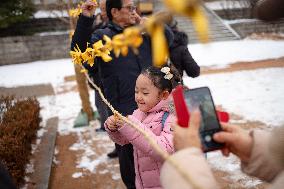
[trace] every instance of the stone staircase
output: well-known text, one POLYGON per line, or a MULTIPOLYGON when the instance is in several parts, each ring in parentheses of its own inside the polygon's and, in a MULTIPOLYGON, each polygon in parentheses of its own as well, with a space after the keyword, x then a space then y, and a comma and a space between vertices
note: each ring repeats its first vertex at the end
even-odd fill
MULTIPOLYGON (((212 11, 205 7, 203 7, 204 10, 206 14, 209 24, 210 33, 209 36, 212 42, 213 41, 223 41, 236 40, 240 39, 240 36, 229 26, 224 24, 218 16, 212 11)), ((191 21, 187 18, 182 16, 175 16, 175 18, 178 22, 178 26, 180 30, 186 32, 189 38, 189 43, 198 43, 199 41, 191 21)), ((164 10, 166 9, 162 2, 159 0, 154 0, 154 12, 164 10)))

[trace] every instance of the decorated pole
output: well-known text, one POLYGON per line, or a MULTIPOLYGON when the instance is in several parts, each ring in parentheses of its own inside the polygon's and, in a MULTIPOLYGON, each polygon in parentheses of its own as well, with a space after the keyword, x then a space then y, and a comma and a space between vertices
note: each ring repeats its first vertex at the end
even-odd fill
MULTIPOLYGON (((82 106, 82 110, 79 114, 76 120, 75 121, 75 127, 78 126, 88 125, 89 121, 93 120, 94 118, 94 114, 91 105, 90 105, 88 88, 87 85, 87 81, 85 76, 82 72, 81 74, 81 69, 80 65, 74 64, 75 73, 79 94, 81 100, 82 106)), ((70 16, 69 18, 69 22, 71 31, 73 31, 75 30, 76 20, 75 18, 70 16)), ((73 3, 72 0, 68 0, 68 4, 67 5, 69 10, 73 7, 73 3)))

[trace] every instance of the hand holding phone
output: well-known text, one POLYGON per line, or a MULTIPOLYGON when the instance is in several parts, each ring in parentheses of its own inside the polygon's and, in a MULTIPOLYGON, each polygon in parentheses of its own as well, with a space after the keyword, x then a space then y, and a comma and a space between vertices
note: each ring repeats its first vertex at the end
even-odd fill
POLYGON ((201 114, 200 136, 202 144, 202 147, 205 152, 214 150, 222 148, 223 144, 218 143, 213 140, 213 134, 222 130, 221 125, 220 127, 218 116, 224 120, 224 121, 228 121, 229 117, 228 113, 222 112, 216 113, 215 107, 210 91, 208 87, 204 87, 192 89, 188 89, 181 87, 183 86, 179 86, 172 92, 173 96, 176 113, 179 125, 183 127, 187 127, 190 117, 190 112, 198 108, 201 114))

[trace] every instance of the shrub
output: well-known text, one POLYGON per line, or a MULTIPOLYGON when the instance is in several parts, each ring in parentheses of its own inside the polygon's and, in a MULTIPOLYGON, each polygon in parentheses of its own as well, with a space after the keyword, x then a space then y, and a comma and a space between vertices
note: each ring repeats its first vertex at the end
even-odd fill
POLYGON ((23 183, 25 174, 25 165, 29 162, 29 158, 31 153, 31 144, 33 140, 36 136, 37 131, 39 128, 39 124, 41 120, 39 116, 40 107, 38 102, 35 98, 23 99, 16 99, 13 97, 3 97, 3 95, 0 99, 0 158, 2 162, 8 169, 14 180, 16 185, 19 186, 23 183))
POLYGON ((33 14, 35 10, 34 3, 33 5, 32 0, 1 0, 0 15, 0 29, 3 28, 5 28, 11 25, 12 24, 24 21, 30 18, 33 14))

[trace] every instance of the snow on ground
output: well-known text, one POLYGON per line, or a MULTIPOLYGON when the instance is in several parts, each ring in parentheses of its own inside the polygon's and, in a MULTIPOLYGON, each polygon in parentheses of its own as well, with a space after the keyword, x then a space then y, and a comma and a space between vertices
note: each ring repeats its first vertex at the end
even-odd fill
POLYGON ((69 17, 68 13, 66 13, 68 12, 64 10, 62 11, 55 10, 49 11, 44 10, 40 10, 38 11, 34 14, 34 18, 38 18, 36 19, 43 18, 52 18, 65 17, 69 17))
POLYGON ((235 24, 242 23, 254 23, 260 20, 256 19, 235 19, 233 20, 223 20, 223 24, 224 23, 227 25, 235 24))
POLYGON ((206 7, 207 7, 212 10, 217 10, 230 9, 234 9, 249 8, 249 3, 245 2, 247 1, 227 0, 223 0, 219 1, 207 2, 205 3, 206 7))
MULTIPOLYGON (((284 124, 284 99, 283 95, 284 87, 284 68, 270 68, 263 69, 206 75, 193 79, 184 77, 185 84, 192 88, 202 86, 209 86, 216 105, 220 105, 228 111, 242 116, 246 120, 257 120, 265 123, 270 126, 278 126, 284 124)), ((90 134, 94 135, 93 140, 102 140, 106 144, 106 148, 110 151, 112 148, 111 143, 107 143, 108 138, 104 134, 99 135, 91 132, 90 127, 77 129, 73 129, 73 123, 81 107, 81 103, 78 93, 74 92, 70 92, 52 96, 42 97, 38 98, 42 107, 41 114, 44 123, 49 118, 55 116, 59 116, 59 133, 63 135, 72 132, 77 132, 79 140, 74 144, 70 150, 77 150, 84 151, 82 158, 78 160, 77 166, 95 172, 97 165, 107 161, 106 155, 94 158, 97 153, 91 150, 90 141, 85 141, 81 135, 82 131, 90 131, 90 134)), ((202 66, 224 66, 239 61, 251 61, 265 59, 284 57, 284 42, 278 41, 263 41, 243 40, 241 41, 235 41, 212 43, 208 45, 204 45, 198 44, 189 46, 190 51, 197 62, 202 66)), ((40 61, 23 64, 4 66, 0 66, 0 86, 11 87, 36 84, 51 83, 56 91, 60 91, 60 87, 64 86, 70 88, 75 85, 75 82, 62 83, 65 76, 74 75, 74 69, 70 59, 60 59, 62 60, 40 61)), ((238 160, 233 156, 226 158, 222 157, 219 152, 208 153, 208 159, 210 164, 214 169, 226 171, 230 173, 229 177, 235 181, 241 181, 248 186, 256 186, 260 181, 251 179, 241 173, 238 160)), ((74 173, 73 177, 78 178, 84 174, 83 173, 74 173)), ((113 172, 113 179, 119 179, 119 175, 113 172)), ((92 104, 94 104, 94 96, 92 92, 90 99, 92 104)), ((112 171, 111 167, 107 171, 112 171)))
MULTIPOLYGON (((37 19, 44 18, 56 18, 65 17, 69 17, 69 15, 67 11, 65 10, 49 10, 51 11, 45 10, 40 10, 36 12, 35 12, 33 16, 35 16, 33 17, 37 19)), ((100 9, 96 9, 95 15, 100 12, 100 9)))
POLYGON ((205 44, 192 44, 188 45, 189 50, 196 61, 201 66, 225 66, 231 63, 242 61, 252 61, 277 58, 284 56, 284 41, 260 40, 251 40, 240 40, 232 41, 216 42, 205 44))
POLYGON ((284 98, 283 94, 284 88, 283 81, 284 83, 284 68, 269 68, 267 69, 261 69, 250 71, 242 71, 230 73, 204 75, 193 79, 188 77, 184 78, 185 84, 191 88, 205 86, 209 87, 216 105, 222 105, 227 111, 232 112, 244 117, 245 119, 253 121, 261 121, 268 125, 275 126, 284 125, 284 98))
POLYGON ((58 60, 41 61, 37 61, 29 63, 22 64, 18 64, 3 66, 0 67, 0 86, 5 87, 11 87, 28 85, 43 84, 52 83, 53 87, 64 81, 64 77, 70 75, 74 75, 74 67, 71 62, 71 59, 56 59, 58 60))
POLYGON ((36 33, 35 35, 41 36, 45 36, 60 35, 69 34, 70 32, 70 30, 66 30, 68 31, 58 31, 44 32, 36 33))

